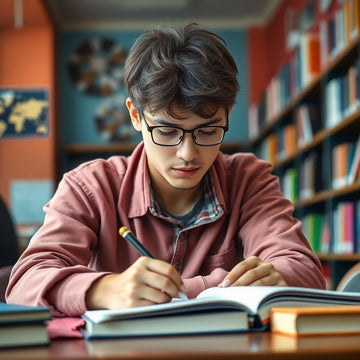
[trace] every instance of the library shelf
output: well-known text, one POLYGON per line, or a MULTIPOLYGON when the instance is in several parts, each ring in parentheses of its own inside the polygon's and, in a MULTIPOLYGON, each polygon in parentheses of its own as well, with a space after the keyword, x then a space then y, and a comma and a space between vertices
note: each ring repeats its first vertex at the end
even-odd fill
POLYGON ((253 148, 262 141, 267 134, 268 134, 286 118, 291 115, 295 107, 312 94, 321 92, 321 87, 324 80, 329 74, 344 63, 348 64, 355 55, 356 58, 356 53, 360 45, 360 34, 354 39, 352 39, 350 43, 337 55, 333 59, 329 60, 328 64, 324 67, 320 73, 313 77, 309 83, 295 95, 283 109, 273 118, 268 120, 266 124, 259 130, 259 134, 255 137, 249 140, 247 144, 248 148, 253 148))
MULTIPOLYGON (((345 15, 348 6, 360 6, 359 0, 334 1, 331 14, 325 19, 319 16, 310 32, 318 32, 320 53, 318 72, 305 82, 294 87, 292 81, 301 77, 303 68, 293 66, 293 62, 283 64, 279 71, 264 90, 264 94, 259 103, 251 106, 249 113, 249 127, 251 136, 247 145, 257 156, 271 162, 273 166, 273 172, 279 179, 283 193, 294 203, 294 215, 303 221, 303 230, 308 239, 317 237, 317 245, 308 240, 324 265, 331 264, 333 288, 351 263, 360 261, 360 174, 353 180, 349 180, 349 170, 356 153, 360 148, 360 96, 360 12, 357 16, 355 30, 350 36, 342 38, 339 34, 345 34, 348 28, 346 23, 339 21, 336 26, 341 26, 333 32, 329 30, 332 20, 345 15), (345 156, 339 158, 335 149, 344 143, 349 145, 345 156), (329 231, 330 245, 321 247, 322 235, 329 231), (338 182, 336 176, 340 168, 345 168, 345 178, 338 182), (289 146, 287 127, 293 127, 291 135, 295 146, 289 146), (336 51, 330 52, 321 53, 322 49, 333 46, 336 51), (307 111, 307 118, 299 118, 303 106, 307 111), (341 248, 342 243, 348 243, 350 238, 353 246, 341 248), (288 64, 290 69, 284 78, 282 71, 288 64), (316 108, 315 116, 310 118, 310 107, 316 108), (305 128, 308 136, 301 138, 305 128), (336 32, 334 39, 329 38, 324 42, 324 38, 333 36, 336 32), (333 44, 333 41, 344 41, 340 44, 333 44), (302 127, 302 121, 306 122, 307 127, 302 127), (321 31, 326 28, 326 37, 321 31), (320 222, 322 231, 318 231, 320 222)), ((300 45, 294 58, 301 52, 300 45)), ((300 56, 311 56, 308 52, 300 56)))
POLYGON ((356 181, 355 183, 348 185, 338 189, 334 189, 323 191, 312 196, 304 199, 300 199, 295 201, 294 205, 298 208, 316 204, 327 201, 329 199, 334 199, 346 195, 350 195, 359 192, 360 194, 360 181, 356 181))
POLYGON ((360 261, 360 253, 350 254, 345 254, 325 253, 317 253, 318 258, 319 256, 320 261, 345 261, 360 261))

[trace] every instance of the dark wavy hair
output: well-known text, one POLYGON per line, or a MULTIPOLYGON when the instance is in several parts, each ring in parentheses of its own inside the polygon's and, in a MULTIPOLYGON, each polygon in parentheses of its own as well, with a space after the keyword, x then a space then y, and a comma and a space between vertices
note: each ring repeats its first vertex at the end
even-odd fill
POLYGON ((124 77, 128 93, 135 107, 141 111, 145 109, 152 113, 164 111, 171 117, 181 119, 176 112, 176 107, 191 111, 201 117, 208 118, 214 115, 221 106, 227 111, 235 102, 236 95, 239 89, 237 78, 237 66, 232 56, 227 49, 225 41, 218 35, 201 27, 197 24, 193 23, 182 28, 160 27, 147 30, 135 41, 125 62, 124 77))

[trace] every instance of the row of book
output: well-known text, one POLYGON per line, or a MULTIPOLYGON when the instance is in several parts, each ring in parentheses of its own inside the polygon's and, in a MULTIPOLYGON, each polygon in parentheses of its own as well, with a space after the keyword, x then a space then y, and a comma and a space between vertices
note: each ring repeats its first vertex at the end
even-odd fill
POLYGON ((354 39, 360 34, 360 0, 344 0, 341 5, 332 15, 329 19, 320 21, 319 28, 320 42, 321 46, 320 53, 321 64, 323 68, 335 57, 354 39))
POLYGON ((305 137, 308 132, 303 126, 305 122, 300 120, 295 123, 289 123, 284 126, 279 128, 274 132, 270 133, 267 137, 266 136, 260 145, 259 152, 258 150, 257 154, 260 158, 266 160, 274 165, 278 162, 288 158, 295 154, 297 147, 305 144, 305 137))
POLYGON ((323 173, 323 165, 322 152, 319 148, 318 151, 311 151, 302 161, 299 168, 291 167, 287 168, 279 177, 281 189, 285 197, 294 203, 299 199, 305 199, 313 196, 329 187, 336 189, 350 185, 360 180, 360 135, 357 142, 346 142, 335 145, 332 151, 332 174, 331 183, 328 187, 325 183, 325 177, 323 173))
POLYGON ((281 112, 298 93, 308 85, 311 80, 321 71, 320 64, 320 45, 319 36, 310 31, 305 33, 299 34, 298 49, 293 57, 292 61, 283 65, 277 75, 273 77, 264 92, 259 104, 250 106, 249 117, 249 137, 252 138, 257 136, 260 130, 265 124, 270 122, 280 114, 281 112))
POLYGON ((345 74, 336 77, 332 79, 325 85, 324 112, 324 116, 322 116, 322 105, 320 101, 309 101, 301 103, 295 108, 293 113, 294 123, 288 123, 278 128, 267 136, 264 140, 261 146, 259 156, 273 164, 293 154, 296 150, 295 144, 299 148, 311 142, 315 135, 324 128, 330 128, 335 126, 340 123, 343 119, 360 109, 360 57, 348 69, 345 74))
POLYGON ((331 221, 326 214, 317 212, 308 214, 302 218, 303 230, 304 234, 308 240, 313 250, 318 253, 351 254, 360 252, 360 200, 354 201, 342 201, 337 204, 331 215, 331 221))
POLYGON ((349 141, 340 143, 333 147, 332 152, 332 188, 335 189, 348 185, 352 184, 359 176, 360 160, 360 135, 357 141, 349 141))
POLYGON ((360 107, 360 57, 348 69, 344 74, 332 78, 325 86, 325 127, 330 128, 341 122, 344 117, 348 116, 360 107))
MULTIPOLYGON (((313 101, 311 102, 306 102, 302 103, 297 107, 294 114, 296 126, 296 143, 299 148, 307 144, 312 141, 314 137, 319 131, 323 129, 323 124, 321 112, 321 105, 319 101, 313 101)), ((360 98, 360 92, 359 95, 360 98)))
POLYGON ((258 104, 251 104, 249 107, 249 138, 252 139, 257 137, 264 126, 278 116, 281 112, 289 103, 293 99, 313 80, 330 61, 349 45, 351 41, 360 35, 360 0, 344 0, 330 18, 322 19, 319 22, 319 26, 306 32, 298 34, 298 46, 290 62, 284 63, 276 75, 271 79, 258 104))
MULTIPOLYGON (((295 154, 297 150, 302 148, 312 141, 315 135, 322 130, 322 123, 319 104, 313 103, 304 103, 295 109, 295 123, 288 123, 266 136, 260 145, 257 155, 261 158, 273 164, 288 158, 295 154)), ((345 171, 344 168, 347 168, 346 173, 341 173, 342 176, 348 175, 349 179, 344 182, 335 181, 334 188, 353 182, 355 178, 355 167, 358 163, 357 156, 359 152, 359 144, 354 141, 348 141, 335 146, 334 145, 332 157, 333 160, 334 180, 338 171, 345 171)), ((357 109, 360 109, 360 92, 359 95, 359 104, 357 109)))
POLYGON ((360 251, 360 200, 355 201, 340 202, 333 211, 333 247, 332 252, 342 254, 352 254, 360 251))
MULTIPOLYGON (((266 137, 261 145, 259 155, 262 158, 274 164, 287 158, 292 156, 296 151, 299 148, 309 143, 313 138, 323 127, 321 113, 321 107, 319 102, 311 102, 301 103, 294 111, 294 117, 295 121, 286 124, 276 129, 276 131, 271 133, 266 137)), ((359 93, 359 109, 360 107, 360 91, 359 93)))
POLYGON ((318 149, 318 151, 312 151, 309 153, 307 155, 300 165, 299 174, 299 199, 305 199, 311 197, 325 189, 325 181, 323 167, 323 153, 321 149, 318 149))
POLYGON ((346 74, 340 77, 334 78, 326 84, 325 99, 325 112, 326 116, 322 117, 321 105, 320 101, 309 101, 299 104, 294 110, 294 123, 287 123, 283 126, 279 127, 265 137, 260 146, 257 155, 263 159, 275 164, 279 161, 285 159, 295 153, 297 149, 302 147, 311 142, 316 134, 324 128, 328 128, 333 127, 340 123, 343 119, 360 109, 360 57, 349 69, 346 74))

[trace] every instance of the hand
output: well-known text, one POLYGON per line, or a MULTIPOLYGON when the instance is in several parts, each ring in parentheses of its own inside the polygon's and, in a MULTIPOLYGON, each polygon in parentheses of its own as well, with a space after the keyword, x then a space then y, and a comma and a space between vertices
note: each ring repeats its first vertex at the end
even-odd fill
POLYGON ((115 309, 128 308, 169 302, 172 298, 177 297, 179 291, 185 292, 183 282, 179 274, 173 266, 163 261, 149 258, 150 257, 140 257, 138 260, 122 273, 118 274, 108 274, 95 281, 86 294, 86 304, 88 309, 115 309))
POLYGON ((285 286, 287 285, 281 274, 275 270, 272 264, 263 261, 256 256, 252 256, 247 259, 241 262, 234 267, 227 275, 224 279, 219 285, 219 287, 238 286, 285 286))

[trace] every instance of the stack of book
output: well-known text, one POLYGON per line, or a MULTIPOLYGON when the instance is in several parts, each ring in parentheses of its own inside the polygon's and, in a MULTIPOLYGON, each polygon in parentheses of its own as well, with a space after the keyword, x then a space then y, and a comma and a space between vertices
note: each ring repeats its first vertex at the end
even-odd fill
POLYGON ((51 319, 51 314, 49 309, 45 307, 37 307, 9 304, 0 302, 0 348, 17 347, 24 346, 47 345, 49 342, 46 325, 45 321, 51 319))

